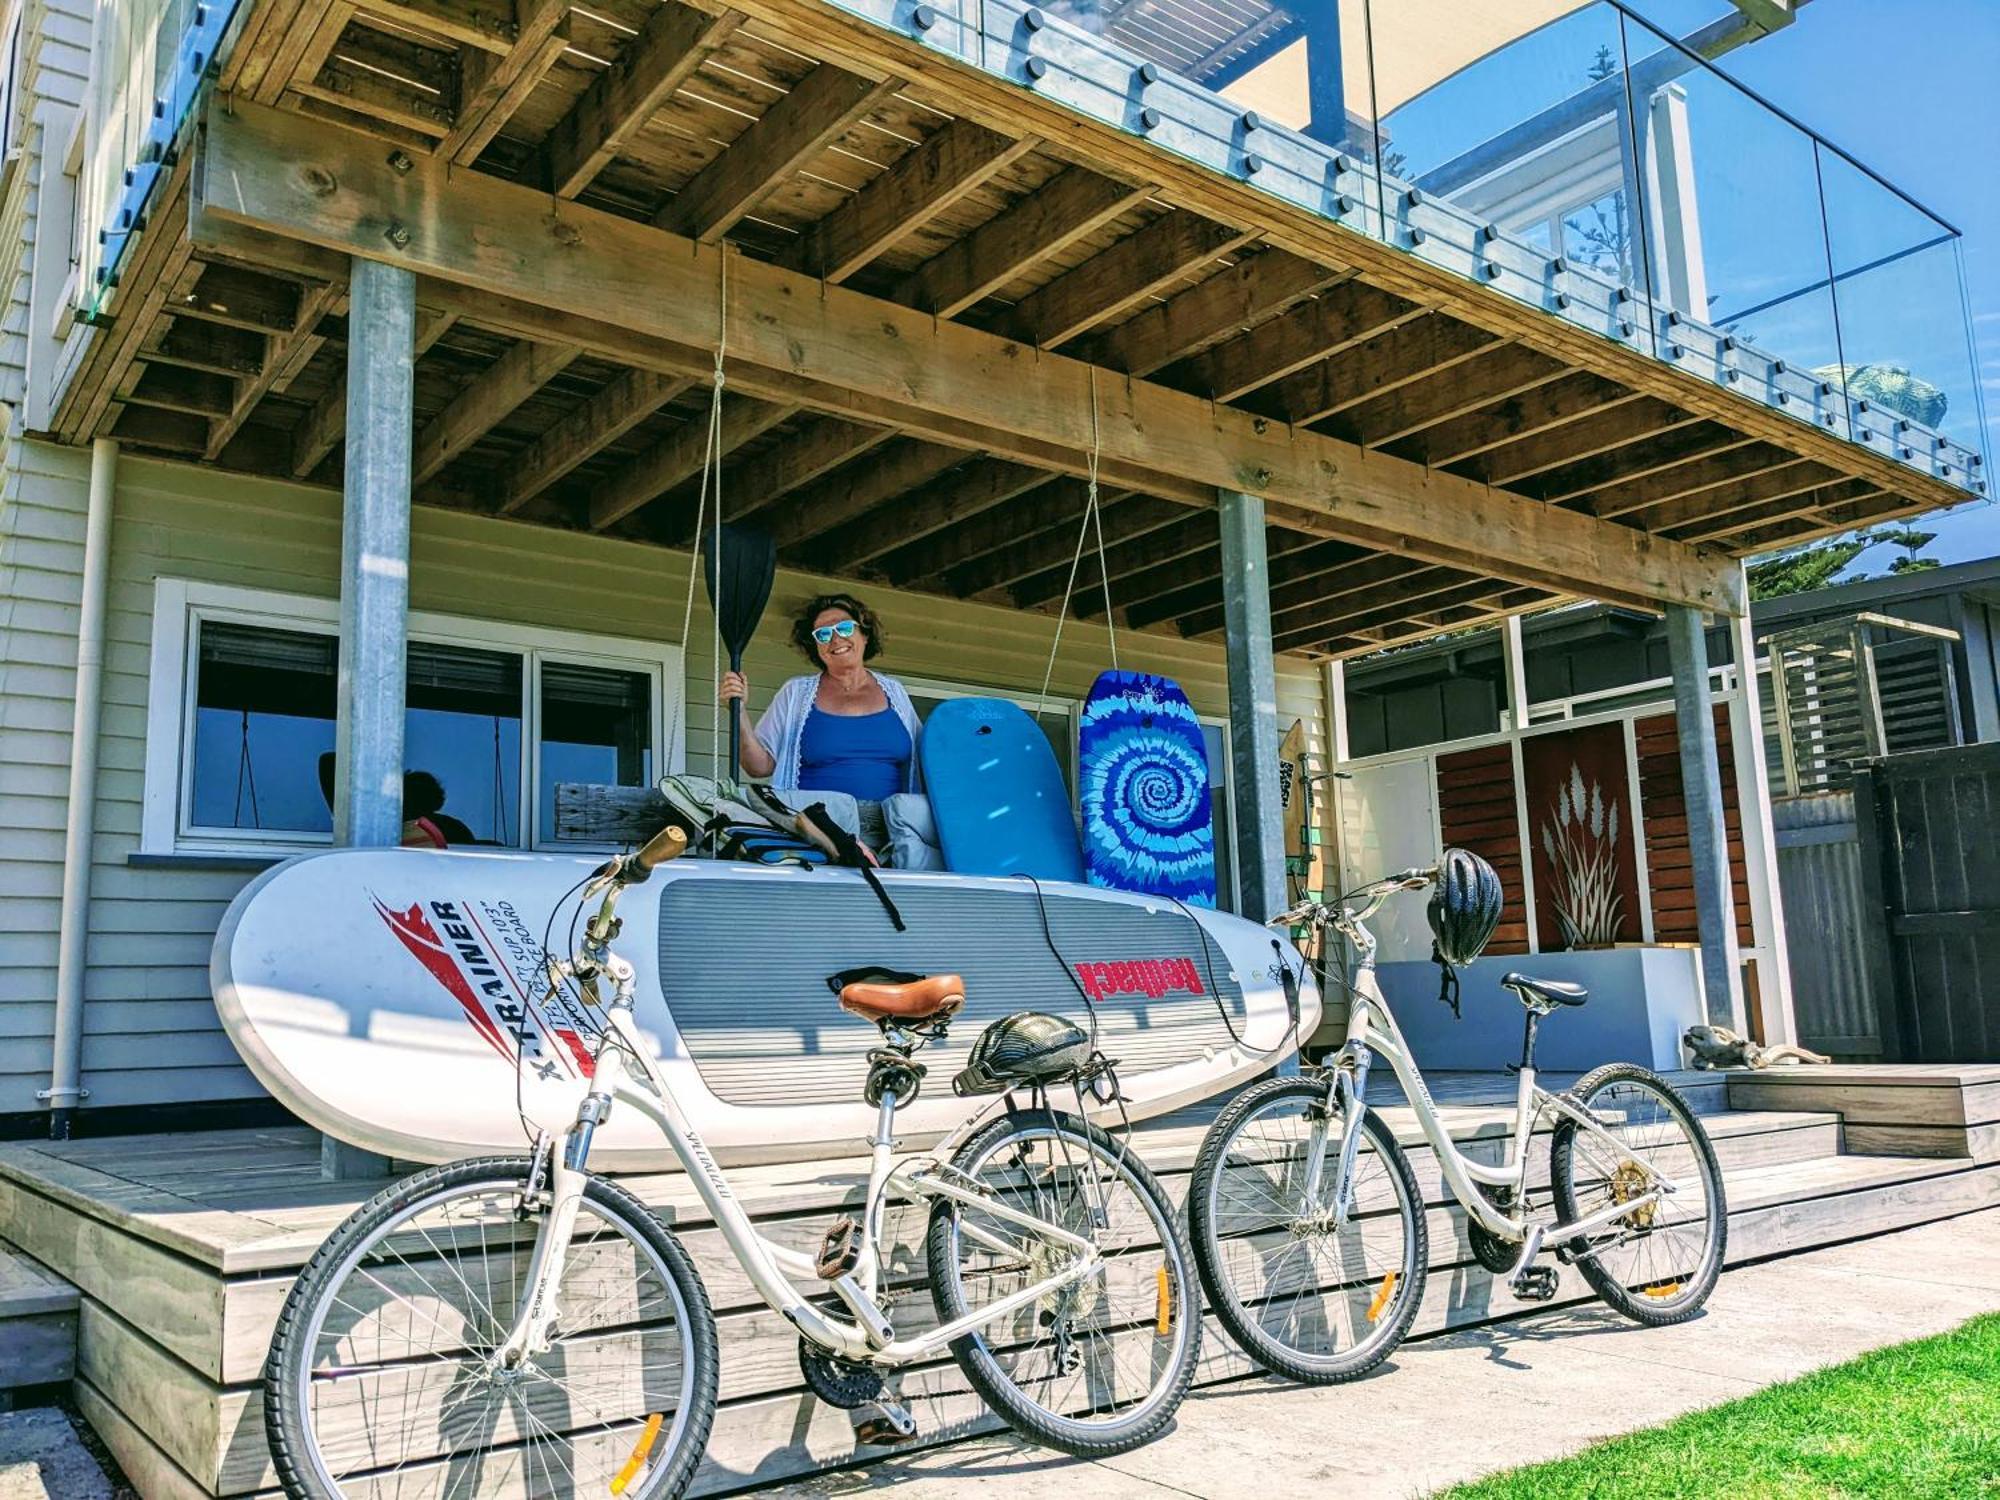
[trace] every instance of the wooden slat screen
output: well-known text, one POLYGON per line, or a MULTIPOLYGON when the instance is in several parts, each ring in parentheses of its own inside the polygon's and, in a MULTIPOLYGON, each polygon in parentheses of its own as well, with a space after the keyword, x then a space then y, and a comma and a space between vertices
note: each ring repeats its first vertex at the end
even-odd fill
MULTIPOLYGON (((1667 714, 1635 720, 1641 803, 1645 828, 1647 877, 1653 914, 1655 942, 1695 943, 1699 941, 1675 716, 1667 714)), ((1728 853, 1740 943, 1747 948, 1754 943, 1747 877, 1727 708, 1718 705, 1714 711, 1728 853)))
POLYGON ((1462 847, 1482 856, 1495 868, 1507 897, 1502 921, 1486 951, 1499 954, 1526 953, 1527 934, 1516 801, 1517 794, 1510 746, 1499 744, 1437 757, 1436 770, 1438 807, 1443 843, 1448 847, 1462 847))

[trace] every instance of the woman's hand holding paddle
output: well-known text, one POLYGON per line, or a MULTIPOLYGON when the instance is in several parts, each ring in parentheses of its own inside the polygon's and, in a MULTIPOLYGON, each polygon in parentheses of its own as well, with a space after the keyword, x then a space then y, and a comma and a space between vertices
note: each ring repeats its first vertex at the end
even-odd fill
POLYGON ((742 673, 733 670, 724 672, 721 678, 718 695, 718 702, 728 702, 733 700, 741 704, 746 703, 749 691, 747 681, 742 673))

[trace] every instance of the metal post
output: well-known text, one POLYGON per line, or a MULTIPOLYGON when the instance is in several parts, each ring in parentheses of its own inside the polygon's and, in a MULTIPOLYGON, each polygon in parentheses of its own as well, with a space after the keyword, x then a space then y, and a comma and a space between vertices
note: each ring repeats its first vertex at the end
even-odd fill
POLYGON ((335 843, 344 845, 395 846, 401 838, 406 642, 411 493, 412 389, 415 277, 404 269, 355 258, 350 288, 336 746, 335 843))
MULTIPOLYGON (((1234 825, 1240 914, 1261 922, 1285 908, 1285 865, 1279 782, 1280 754, 1264 505, 1261 497, 1224 489, 1218 493, 1233 783, 1236 790, 1234 825)), ((1297 1057, 1286 1057, 1276 1068, 1280 1074, 1296 1073, 1297 1057)))
POLYGON ((1736 964, 1735 918, 1702 612, 1692 606, 1670 605, 1664 611, 1673 682, 1684 800, 1701 952, 1705 1006, 1710 1022, 1744 1032, 1736 964))
POLYGON ((50 1087, 39 1096, 51 1107, 50 1137, 68 1138, 74 1110, 88 1092, 81 1086, 86 974, 102 683, 105 659, 109 553, 119 445, 114 439, 98 438, 92 445, 80 597, 64 851, 52 1041, 53 1066, 50 1087))
POLYGON ((1747 614, 1730 619, 1732 661, 1737 674, 1737 688, 1732 700, 1732 738, 1753 936, 1764 961, 1760 966, 1758 990, 1762 1039, 1768 1044, 1796 1043, 1796 1036, 1784 911, 1769 787, 1769 773, 1760 702, 1756 652, 1751 619, 1747 614))
POLYGON ((1531 820, 1527 799, 1523 736, 1530 719, 1529 698, 1525 672, 1525 645, 1522 617, 1510 614, 1501 624, 1503 681, 1511 772, 1513 777, 1517 840, 1521 852, 1520 867, 1521 895, 1528 953, 1540 953, 1539 931, 1531 820))
MULTIPOLYGON (((352 265, 348 327, 334 834, 336 845, 395 846, 401 837, 411 506, 415 276, 404 269, 356 257, 352 265)), ((322 1175, 333 1179, 387 1175, 389 1159, 323 1136, 322 1175)))

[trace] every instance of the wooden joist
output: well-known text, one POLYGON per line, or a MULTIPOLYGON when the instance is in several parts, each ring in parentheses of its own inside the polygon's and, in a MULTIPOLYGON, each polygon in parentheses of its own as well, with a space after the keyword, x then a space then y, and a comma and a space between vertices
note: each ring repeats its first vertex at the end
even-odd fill
MULTIPOLYGON (((1121 582, 1154 568, 1206 551, 1214 544, 1218 529, 1216 518, 1206 513, 1190 513, 1137 495, 1106 512, 1104 530, 1105 552, 1101 567, 1095 548, 1096 536, 1089 538, 1078 572, 1077 585, 1081 592, 1074 607, 1079 616, 1095 616, 1103 606, 1102 580, 1111 582, 1111 608, 1117 610, 1125 597, 1121 582)), ((1066 583, 1064 564, 1058 563, 1007 585, 1012 601, 1023 607, 1034 607, 1059 598, 1066 583)))
MULTIPOLYGON (((344 438, 346 418, 346 384, 344 369, 293 431, 289 467, 292 476, 303 479, 312 474, 344 438)), ((454 313, 418 306, 412 359, 419 359, 458 321, 454 313)))
MULTIPOLYGON (((712 456, 707 408, 651 446, 589 497, 587 520, 592 530, 603 530, 633 514, 662 495, 701 474, 704 460, 712 456)), ((796 408, 748 397, 724 395, 718 441, 713 445, 721 457, 793 416, 796 408)), ((725 496, 725 514, 735 515, 725 496)))
POLYGON ((1249 232, 1224 226, 1183 210, 1173 210, 1021 299, 995 326, 996 331, 1038 346, 1057 347, 1102 323, 1110 321, 1199 266, 1239 247, 1252 237, 1249 232))
POLYGON ((1571 372, 1550 381, 1537 381, 1532 387, 1489 410, 1474 411, 1428 429, 1396 445, 1395 452, 1418 461, 1437 465, 1463 464, 1493 450, 1506 449, 1519 463, 1531 438, 1544 434, 1560 444, 1567 430, 1582 419, 1615 412, 1619 407, 1645 401, 1638 394, 1589 372, 1571 372))
POLYGON ((1713 422, 1703 421, 1681 426, 1529 476, 1514 486, 1522 493, 1541 500, 1577 507, 1582 496, 1609 485, 1658 474, 1687 462, 1723 452, 1757 441, 1713 422))
POLYGON ((735 498, 729 514, 740 521, 757 515, 785 496, 893 438, 894 428, 855 423, 832 417, 819 417, 738 467, 731 477, 735 498))
MULTIPOLYGON (((797 549, 826 532, 859 520, 877 507, 936 478, 968 457, 962 449, 915 439, 899 438, 870 454, 865 462, 842 467, 787 499, 765 526, 780 550, 797 549)), ((810 561, 812 556, 794 553, 793 561, 810 561)), ((808 548, 811 555, 825 555, 808 548)))
POLYGON ((562 57, 570 41, 570 0, 517 0, 517 29, 507 52, 496 55, 475 48, 460 53, 459 100, 450 128, 438 145, 440 155, 466 166, 477 160, 486 147, 514 115, 562 57))
POLYGON ((1695 494, 1800 461, 1793 453, 1765 444, 1747 440, 1693 459, 1586 492, 1568 502, 1583 512, 1601 517, 1621 517, 1661 502, 1695 494))
POLYGON ((1351 278, 1351 272, 1333 270, 1279 250, 1263 249, 1153 307, 1136 314, 1114 328, 1094 336, 1078 354, 1090 362, 1138 376, 1149 376, 1177 359, 1189 357, 1222 340, 1278 316, 1300 302, 1351 278))
MULTIPOLYGON (((1519 582, 1641 605, 1679 601, 1732 611, 1742 608, 1740 571, 1718 559, 1314 433, 1273 428, 1250 414, 1137 379, 1101 392, 1089 366, 739 256, 730 271, 729 347, 735 387, 764 399, 861 417, 938 443, 1075 472, 1098 444, 1105 482, 1204 507, 1223 486, 1260 493, 1275 524, 1486 569, 1519 582)), ((544 195, 424 160, 403 174, 345 131, 252 106, 210 113, 194 224, 206 236, 231 223, 353 254, 380 256, 476 294, 483 323, 514 318, 542 327, 544 337, 666 372, 698 373, 712 362, 714 290, 722 284, 721 251, 573 203, 551 215, 544 195), (379 227, 393 221, 410 230, 407 247, 389 245, 379 227)))
POLYGON ((1564 376, 1564 368, 1537 352, 1509 345, 1481 355, 1462 366, 1389 393, 1345 412, 1327 425, 1329 430, 1370 447, 1393 443, 1494 404, 1515 398, 1564 376))
POLYGON ((707 243, 717 242, 761 199, 897 87, 895 80, 866 78, 822 63, 770 108, 676 194, 654 217, 654 224, 668 232, 707 243))
POLYGON ((945 318, 952 317, 1012 280, 1021 270, 1060 251, 1147 198, 1152 190, 1111 180, 1081 167, 1069 168, 915 270, 891 293, 894 301, 945 318))
POLYGON ((583 351, 577 346, 521 340, 475 378, 415 436, 412 451, 412 479, 417 485, 437 474, 578 358, 583 351))
POLYGON ((1008 505, 991 507, 930 539, 901 548, 880 558, 880 571, 897 586, 943 583, 956 593, 951 581, 956 569, 1057 524, 1074 526, 1081 514, 1086 488, 1084 481, 1068 477, 1052 480, 1045 478, 1021 492, 1008 505))
POLYGON ((600 391, 568 412, 507 465, 496 513, 504 515, 518 511, 582 463, 631 431, 696 384, 691 377, 667 375, 645 370, 625 370, 600 391))
POLYGON ((714 15, 668 0, 655 11, 617 59, 591 84, 541 144, 538 176, 558 198, 571 199, 583 192, 626 143, 735 32, 743 20, 741 13, 726 10, 714 15))
MULTIPOLYGON (((1288 580, 1270 589, 1270 606, 1275 615, 1386 583, 1406 573, 1411 567, 1409 560, 1393 555, 1360 553, 1339 543, 1322 544, 1294 555, 1301 560, 1286 571, 1288 580)), ((1225 616, 1219 600, 1184 613, 1166 600, 1153 601, 1145 616, 1150 620, 1178 618, 1182 633, 1195 637, 1222 628, 1225 616)))
POLYGON ((1100 528, 1107 551, 1180 518, 1214 523, 1211 512, 1189 513, 1187 508, 1145 496, 1100 489, 1100 512, 1094 524, 1084 525, 1084 493, 1077 494, 1074 515, 1039 533, 1017 541, 951 574, 952 591, 1000 602, 1023 603, 1012 596, 1014 586, 1049 573, 1059 574, 1048 597, 1060 597, 1075 566, 1076 587, 1099 587, 1096 552, 1100 528))
POLYGON ((789 268, 833 282, 843 281, 901 239, 1039 145, 1034 139, 1012 140, 962 120, 951 120, 931 134, 833 212, 810 227, 779 261, 789 268))
POLYGON ((204 456, 211 461, 216 460, 266 394, 273 390, 283 390, 300 372, 326 341, 318 329, 322 319, 345 301, 345 286, 332 283, 308 290, 300 299, 297 325, 289 334, 269 340, 262 369, 238 384, 230 411, 217 419, 210 433, 204 456))
POLYGON ((827 556, 847 560, 859 568, 985 514, 1048 481, 1048 472, 1036 467, 1000 460, 980 459, 906 497, 889 512, 870 517, 823 538, 827 556))
POLYGON ((1256 328, 1169 369, 1162 376, 1168 383, 1222 401, 1230 401, 1424 315, 1427 310, 1379 289, 1350 281, 1330 289, 1281 321, 1256 328))
MULTIPOLYGON (((1502 347, 1494 334, 1435 314, 1397 325, 1335 357, 1323 357, 1310 366, 1251 393, 1242 405, 1278 419, 1304 424, 1320 421, 1358 404, 1432 377, 1502 347)), ((1259 337, 1255 331, 1243 338, 1247 346, 1259 337)))
MULTIPOLYGON (((1219 541, 1214 551, 1149 570, 1130 582, 1122 590, 1126 615, 1135 626, 1143 627, 1176 617, 1219 600, 1219 541)), ((1306 554, 1368 555, 1364 547, 1291 531, 1279 526, 1266 527, 1267 577, 1272 585, 1290 579, 1306 554)))

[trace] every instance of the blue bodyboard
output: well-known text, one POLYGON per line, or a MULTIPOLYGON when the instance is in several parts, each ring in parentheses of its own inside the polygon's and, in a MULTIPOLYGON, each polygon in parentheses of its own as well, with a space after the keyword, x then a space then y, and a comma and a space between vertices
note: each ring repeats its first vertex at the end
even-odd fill
POLYGON ((963 697, 942 702, 926 719, 921 740, 922 769, 947 867, 954 872, 982 875, 1027 874, 1046 879, 1080 882, 1084 877, 1083 862, 1067 790, 1050 744, 1029 715, 1011 701, 963 697))
POLYGON ((1087 880, 1094 885, 1173 898, 1206 908, 1215 906, 1217 885, 1209 768, 1203 728, 1182 689, 1169 677, 1109 670, 1098 677, 1085 703, 1080 733, 1080 795, 1087 880))

